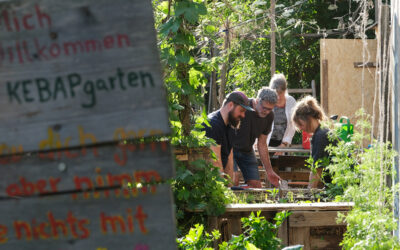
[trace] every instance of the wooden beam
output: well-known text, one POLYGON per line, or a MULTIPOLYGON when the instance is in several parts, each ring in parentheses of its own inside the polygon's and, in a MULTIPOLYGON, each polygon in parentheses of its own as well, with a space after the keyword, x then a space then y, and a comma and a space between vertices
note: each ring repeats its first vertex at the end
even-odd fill
POLYGON ((282 223, 278 230, 277 234, 278 238, 280 238, 282 240, 282 244, 286 246, 289 242, 289 232, 288 223, 288 219, 285 219, 282 223))
POLYGON ((290 227, 307 227, 324 226, 328 226, 345 225, 345 223, 337 223, 338 212, 336 211, 315 211, 311 212, 305 211, 295 211, 290 215, 289 220, 290 227))
POLYGON ((313 93, 313 90, 311 89, 288 89, 288 93, 313 93))
POLYGON ((348 211, 354 206, 354 202, 341 202, 337 203, 333 202, 328 202, 324 203, 290 203, 268 204, 230 204, 226 205, 226 212, 233 213, 244 212, 248 211, 249 212, 261 210, 262 211, 280 211, 284 210, 291 211, 299 211, 303 210, 314 211, 324 210, 325 211, 329 210, 340 211, 348 211))
POLYGON ((374 62, 354 62, 353 65, 354 63, 354 68, 376 68, 376 63, 374 62))
POLYGON ((322 71, 321 98, 321 103, 323 110, 324 108, 325 113, 329 113, 329 109, 328 98, 329 90, 328 71, 328 60, 322 60, 322 71))

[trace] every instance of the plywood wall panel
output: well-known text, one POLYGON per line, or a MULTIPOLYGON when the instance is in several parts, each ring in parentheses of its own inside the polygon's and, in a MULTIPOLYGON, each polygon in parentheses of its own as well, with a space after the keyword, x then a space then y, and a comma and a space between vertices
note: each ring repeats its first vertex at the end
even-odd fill
POLYGON ((367 39, 365 44, 360 39, 322 39, 320 43, 321 67, 321 103, 328 115, 332 115, 336 114, 340 116, 345 116, 349 117, 352 123, 356 123, 356 113, 360 108, 364 108, 368 114, 372 115, 375 89, 375 67, 356 68, 353 64, 357 62, 372 63, 376 63, 377 40, 367 39))

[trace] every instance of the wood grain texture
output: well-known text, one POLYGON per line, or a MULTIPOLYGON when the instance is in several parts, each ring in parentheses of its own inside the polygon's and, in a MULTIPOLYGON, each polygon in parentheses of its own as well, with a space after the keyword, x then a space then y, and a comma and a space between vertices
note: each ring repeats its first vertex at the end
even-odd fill
POLYGON ((143 196, 132 199, 120 199, 113 197, 108 198, 71 200, 69 195, 60 195, 43 198, 32 198, 10 201, 0 201, 1 225, 2 230, 7 227, 7 235, 2 234, 2 239, 7 236, 7 241, 1 244, 1 248, 8 249, 29 249, 33 250, 56 249, 70 250, 75 249, 106 249, 110 250, 129 249, 176 249, 175 238, 175 226, 174 222, 170 188, 166 183, 158 187, 156 194, 143 196), (113 215, 114 224, 110 219, 113 215), (139 217, 143 221, 141 226, 139 217), (149 248, 137 248, 140 246, 149 248))
POLYGON ((311 211, 324 210, 347 211, 351 209, 355 204, 351 202, 338 202, 340 203, 332 202, 327 202, 325 203, 292 203, 270 204, 230 204, 226 205, 226 212, 232 213, 249 212, 261 210, 262 211, 278 211, 285 210, 292 211, 307 210, 311 211))
MULTIPOLYGON (((153 19, 151 2, 138 0, 118 0, 114 1, 96 0, 76 0, 64 1, 38 0, 1 2, 0 8, 8 13, 10 20, 10 27, 3 24, 0 28, 1 49, 0 64, 0 130, 1 142, 9 146, 22 146, 23 151, 35 151, 43 148, 39 145, 40 141, 49 137, 50 130, 58 136, 62 142, 59 146, 54 143, 51 148, 61 148, 127 139, 129 137, 144 137, 169 133, 167 109, 153 19), (86 133, 94 135, 96 140, 79 140, 80 127, 86 133), (19 32, 11 21, 14 16, 19 17, 19 32), (23 24, 23 17, 28 16, 29 27, 34 27, 28 31, 23 24), (122 128, 125 132, 125 137, 116 132, 122 128)), ((7 147, 3 154, 10 153, 7 147)))
MULTIPOLYGON (((126 186, 128 182, 137 183, 152 183, 149 187, 136 189, 128 197, 145 194, 157 189, 157 183, 172 177, 173 173, 171 151, 168 142, 131 145, 112 145, 92 148, 74 149, 70 149, 62 151, 41 153, 40 155, 26 156, 21 158, 16 162, 2 165, 0 169, 0 174, 2 177, 0 184, 0 196, 9 197, 11 193, 17 196, 45 195, 52 193, 67 192, 77 190, 93 190, 97 188, 102 188, 120 186, 126 186)), ((109 196, 124 196, 124 192, 119 192, 119 190, 107 191, 109 196)), ((88 195, 92 197, 93 193, 78 194, 79 197, 88 195)), ((99 195, 104 198, 106 191, 99 191, 99 195)))
POLYGON ((338 223, 337 220, 338 212, 336 211, 314 211, 310 212, 304 211, 294 211, 290 217, 289 216, 289 221, 290 227, 304 227, 327 226, 331 226, 344 225, 346 224, 342 222, 338 223))
POLYGON ((304 227, 300 228, 289 228, 289 245, 304 245, 303 250, 310 250, 310 228, 308 227, 304 227))

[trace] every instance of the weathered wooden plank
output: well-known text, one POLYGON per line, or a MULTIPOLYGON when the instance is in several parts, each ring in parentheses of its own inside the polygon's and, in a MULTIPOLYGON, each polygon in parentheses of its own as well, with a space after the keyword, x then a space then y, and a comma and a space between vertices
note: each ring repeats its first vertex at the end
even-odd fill
POLYGON ((270 159, 271 161, 272 166, 278 167, 281 168, 289 167, 292 168, 308 168, 306 167, 305 167, 307 158, 309 157, 297 156, 278 156, 280 157, 270 159))
POLYGON ((281 239, 283 245, 287 246, 289 242, 289 236, 288 231, 289 233, 288 223, 288 219, 285 219, 282 223, 278 230, 277 235, 277 237, 281 239))
POLYGON ((300 181, 308 181, 309 177, 309 172, 294 172, 280 171, 276 173, 281 177, 281 178, 285 180, 300 181))
POLYGON ((354 202, 337 202, 339 203, 331 202, 324 203, 290 203, 268 204, 230 204, 226 205, 226 212, 232 213, 243 212, 248 211, 248 212, 261 210, 262 211, 275 211, 286 210, 290 211, 307 210, 325 210, 344 211, 348 211, 354 206, 354 202))
POLYGON ((304 246, 303 250, 310 250, 310 228, 308 227, 304 227, 300 228, 294 227, 296 228, 289 228, 289 245, 295 245, 299 244, 304 246))
MULTIPOLYGON (((0 196, 6 197, 40 195, 77 190, 92 190, 96 188, 101 188, 125 185, 129 182, 136 183, 153 183, 151 187, 135 188, 129 192, 125 189, 122 193, 119 189, 112 191, 101 191, 93 193, 82 193, 77 196, 119 196, 130 197, 153 192, 159 187, 155 184, 173 176, 171 152, 168 142, 149 143, 149 144, 107 145, 101 147, 68 149, 63 151, 53 152, 44 152, 34 155, 29 155, 18 158, 1 158, 0 161, 16 161, 0 166, 0 175, 3 179, 0 183, 0 196)), ((72 198, 78 195, 73 193, 72 198)))
POLYGON ((153 19, 151 2, 138 0, 117 0, 113 1, 99 0, 75 0, 63 1, 41 0, 17 0, 0 2, 2 24, 0 28, 1 49, 0 65, 0 135, 3 155, 17 152, 61 148, 164 134, 169 133, 168 117, 153 19))
POLYGON ((110 250, 117 249, 175 249, 175 229, 170 188, 166 183, 157 187, 157 192, 132 199, 121 199, 113 197, 105 198, 72 200, 69 195, 60 195, 43 198, 28 198, 20 200, 0 201, 0 247, 6 249, 29 249, 33 250, 54 249, 63 249, 67 250, 78 249, 106 249, 110 250))
POLYGON ((316 236, 310 235, 310 245, 311 249, 322 250, 327 250, 325 249, 334 250, 338 250, 342 249, 339 245, 342 240, 343 240, 343 236, 341 235, 330 235, 316 236))
POLYGON ((337 222, 338 211, 315 211, 311 212, 305 211, 294 211, 290 217, 289 216, 289 221, 290 227, 304 227, 327 226, 333 226, 344 225, 346 224, 342 222, 338 223, 337 222))

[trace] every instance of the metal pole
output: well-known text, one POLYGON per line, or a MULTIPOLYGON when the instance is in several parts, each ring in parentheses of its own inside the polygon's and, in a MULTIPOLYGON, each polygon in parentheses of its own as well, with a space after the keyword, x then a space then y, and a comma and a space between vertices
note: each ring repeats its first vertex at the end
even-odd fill
MULTIPOLYGON (((393 111, 393 147, 399 154, 400 150, 399 125, 399 90, 400 73, 399 69, 400 47, 399 48, 400 40, 400 5, 399 1, 392 1, 391 5, 392 37, 391 43, 392 63, 392 72, 393 92, 392 96, 393 104, 392 113, 393 111)), ((397 221, 397 228, 394 233, 395 236, 399 238, 400 227, 399 220, 399 193, 396 188, 394 191, 394 216, 397 221)), ((399 158, 398 156, 394 158, 393 168, 394 167, 393 187, 396 187, 399 182, 399 158)))

